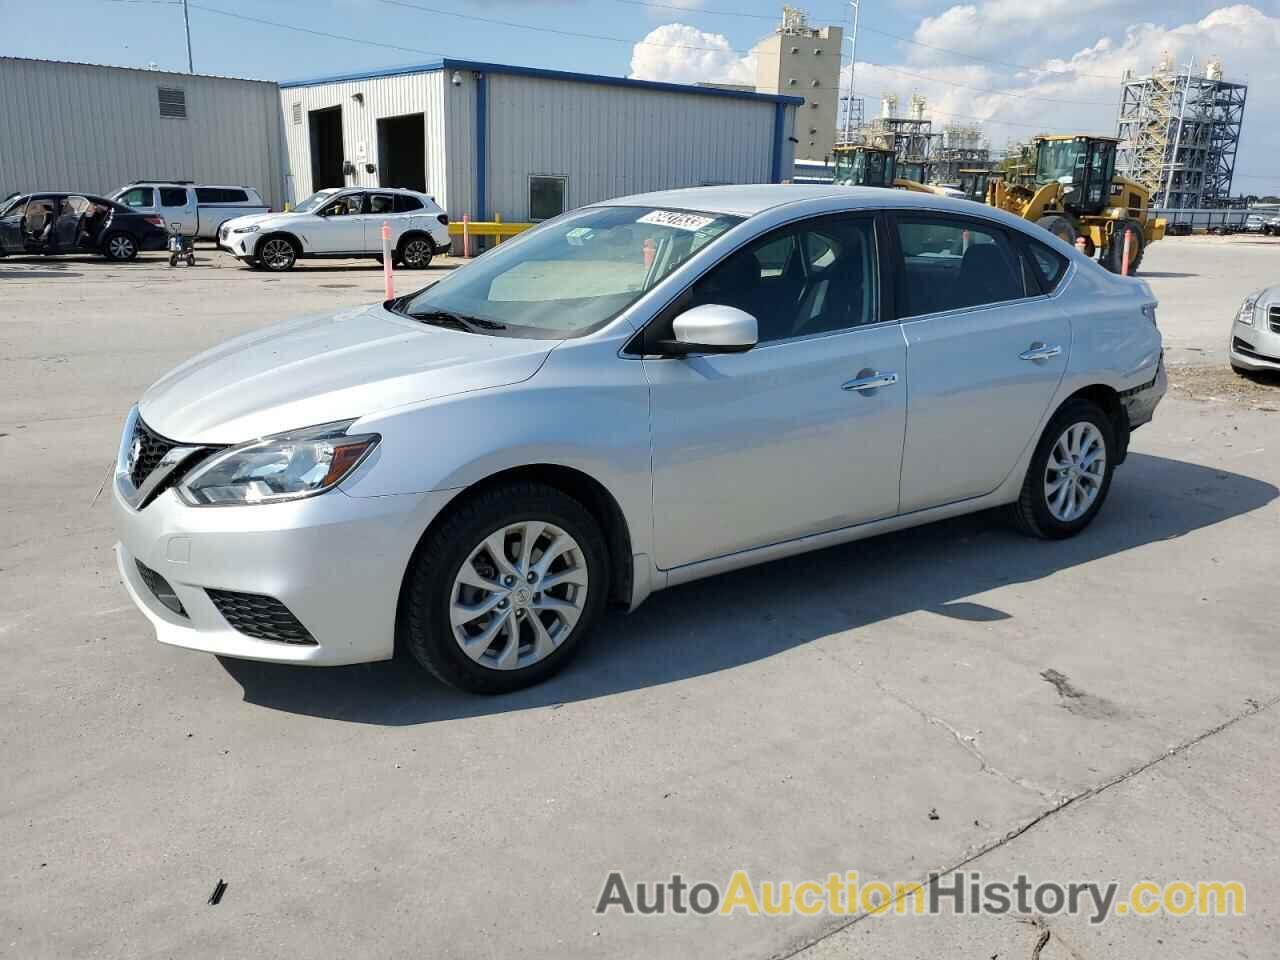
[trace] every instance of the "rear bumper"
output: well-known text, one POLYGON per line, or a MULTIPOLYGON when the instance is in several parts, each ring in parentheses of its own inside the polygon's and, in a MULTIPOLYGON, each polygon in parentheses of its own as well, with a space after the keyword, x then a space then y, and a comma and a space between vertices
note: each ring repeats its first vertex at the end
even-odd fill
POLYGON ((148 252, 165 251, 168 247, 168 234, 161 232, 159 233, 145 235, 139 238, 139 250, 143 252, 148 252))
POLYGON ((1162 353, 1154 376, 1149 382, 1125 391, 1121 395, 1121 400, 1126 412, 1131 430, 1150 422, 1158 404, 1165 395, 1168 388, 1167 373, 1163 363, 1162 353))

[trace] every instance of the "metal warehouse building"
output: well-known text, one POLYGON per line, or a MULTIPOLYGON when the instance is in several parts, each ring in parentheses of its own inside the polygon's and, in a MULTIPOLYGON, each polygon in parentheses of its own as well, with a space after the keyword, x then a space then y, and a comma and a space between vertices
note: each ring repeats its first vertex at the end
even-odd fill
POLYGON ((541 220, 586 203, 635 192, 692 185, 783 181, 792 177, 796 110, 801 98, 447 59, 437 63, 280 84, 292 186, 298 199, 327 186, 402 186, 426 191, 443 204, 453 219, 541 220))
POLYGON ((135 179, 186 179, 203 183, 244 185, 258 188, 266 202, 278 210, 287 199, 278 85, 268 82, 66 62, 0 57, 0 197, 13 192, 68 189, 103 195, 135 179))

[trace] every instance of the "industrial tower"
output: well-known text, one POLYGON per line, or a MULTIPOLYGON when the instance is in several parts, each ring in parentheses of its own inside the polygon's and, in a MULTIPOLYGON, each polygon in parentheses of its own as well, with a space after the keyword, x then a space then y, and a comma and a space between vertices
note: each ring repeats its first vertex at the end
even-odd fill
POLYGON ((1226 205, 1229 198, 1248 85, 1223 80, 1221 62, 1213 58, 1203 71, 1198 71, 1194 60, 1186 66, 1176 68, 1168 51, 1148 76, 1139 78, 1126 71, 1118 122, 1117 170, 1152 190, 1152 204, 1163 209, 1188 209, 1226 205))

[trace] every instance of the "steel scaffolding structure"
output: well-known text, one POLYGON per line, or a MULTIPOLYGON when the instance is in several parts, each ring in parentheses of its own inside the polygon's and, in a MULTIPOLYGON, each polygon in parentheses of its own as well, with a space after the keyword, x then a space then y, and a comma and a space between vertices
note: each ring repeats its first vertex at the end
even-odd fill
POLYGON ((935 143, 932 149, 932 173, 935 183, 953 183, 959 181, 961 169, 988 169, 991 165, 990 148, 983 140, 982 129, 976 126, 949 123, 944 126, 941 135, 935 134, 935 143))
POLYGON ((1117 170, 1151 190, 1154 204, 1166 208, 1199 208, 1223 205, 1229 200, 1248 85, 1222 80, 1221 63, 1213 59, 1203 71, 1197 72, 1195 62, 1176 69, 1168 53, 1148 76, 1139 78, 1125 73, 1118 122, 1117 170))

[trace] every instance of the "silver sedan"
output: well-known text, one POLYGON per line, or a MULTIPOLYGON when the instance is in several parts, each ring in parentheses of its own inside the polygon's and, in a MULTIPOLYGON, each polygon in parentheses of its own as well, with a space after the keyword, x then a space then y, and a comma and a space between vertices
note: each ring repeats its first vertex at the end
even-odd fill
POLYGON ((384 304, 268 327, 191 359, 148 389, 125 422, 114 483, 120 574, 162 642, 233 657, 316 665, 387 659, 400 647, 443 681, 477 693, 509 691, 546 678, 571 659, 609 607, 633 609, 655 590, 779 557, 1000 505, 1027 534, 1052 539, 1079 534, 1098 514, 1134 429, 1149 421, 1166 385, 1153 295, 1142 280, 1113 276, 1033 224, 967 202, 897 191, 779 185, 699 188, 618 199, 570 212, 496 248, 428 288, 384 304))
POLYGON ((1233 318, 1229 347, 1230 365, 1238 372, 1280 372, 1280 286, 1274 286, 1256 292, 1246 297, 1233 318))

